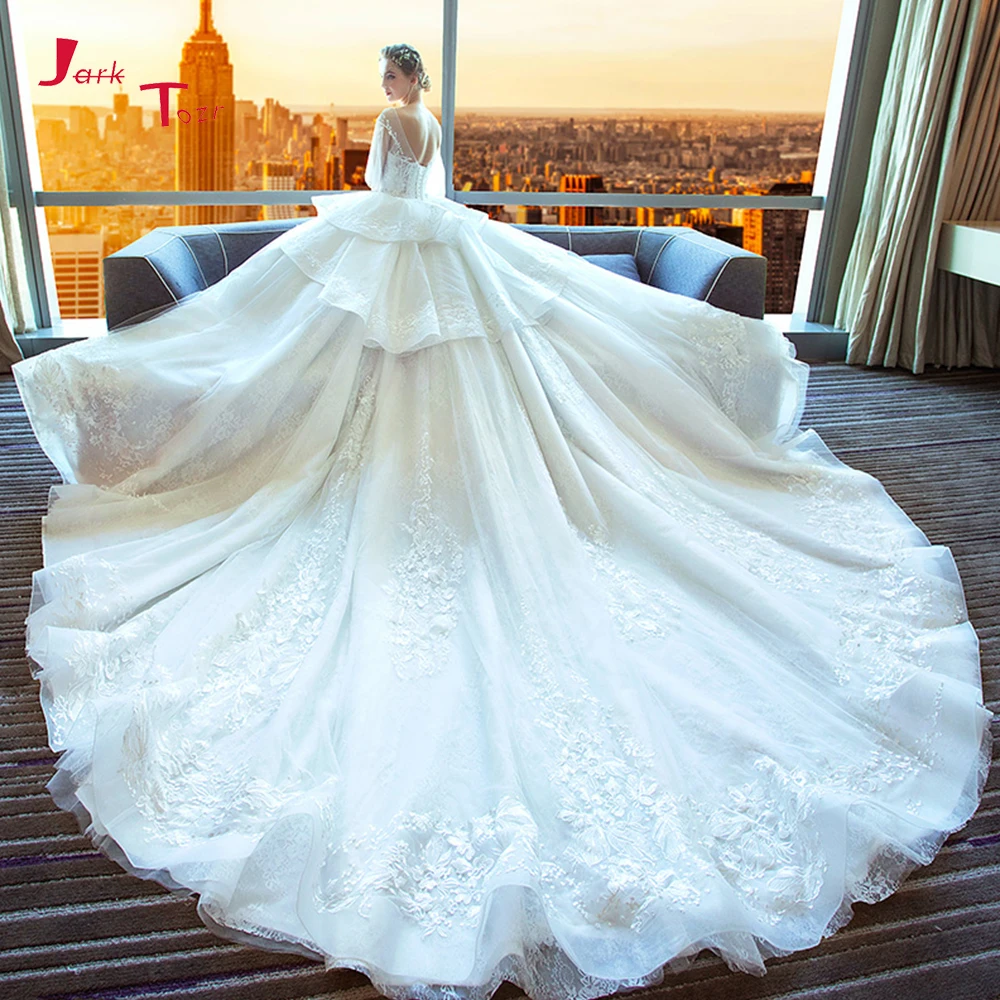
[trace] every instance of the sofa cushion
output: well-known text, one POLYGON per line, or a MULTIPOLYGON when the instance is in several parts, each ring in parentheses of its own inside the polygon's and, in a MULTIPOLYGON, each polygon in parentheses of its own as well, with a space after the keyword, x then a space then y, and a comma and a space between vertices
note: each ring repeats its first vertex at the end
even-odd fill
POLYGON ((585 259, 599 266, 628 278, 641 282, 641 277, 638 270, 634 256, 630 253, 605 253, 603 254, 586 254, 580 255, 585 259))

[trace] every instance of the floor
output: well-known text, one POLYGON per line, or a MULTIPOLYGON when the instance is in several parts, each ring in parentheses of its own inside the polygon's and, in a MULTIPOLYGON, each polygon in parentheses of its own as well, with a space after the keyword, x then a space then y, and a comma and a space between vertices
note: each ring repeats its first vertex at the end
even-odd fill
MULTIPOLYGON (((0 950, 0 1000, 53 1000, 155 997, 182 1000, 278 1000, 282 998, 365 1000, 379 996, 362 974, 348 971, 326 972, 318 962, 229 943, 211 934, 196 917, 194 899, 177 899, 156 883, 132 877, 95 850, 72 816, 57 809, 45 789, 56 756, 51 751, 23 645, 32 569, 41 565, 40 522, 56 472, 35 441, 10 374, 0 374, 0 950)), ((1000 371, 992 369, 929 369, 923 374, 831 363, 813 365, 803 427, 814 427, 841 459, 876 476, 933 542, 950 546, 962 575, 971 619, 980 637, 987 706, 1000 712, 1000 371)), ((995 760, 981 808, 967 827, 952 836, 932 864, 913 873, 896 894, 876 905, 857 904, 852 923, 814 949, 768 963, 768 975, 759 978, 731 972, 716 956, 705 951, 687 972, 668 976, 662 985, 627 995, 688 1000, 996 1000, 1000 994, 1000 774, 995 760)), ((496 1000, 524 995, 508 982, 495 995, 496 1000)))

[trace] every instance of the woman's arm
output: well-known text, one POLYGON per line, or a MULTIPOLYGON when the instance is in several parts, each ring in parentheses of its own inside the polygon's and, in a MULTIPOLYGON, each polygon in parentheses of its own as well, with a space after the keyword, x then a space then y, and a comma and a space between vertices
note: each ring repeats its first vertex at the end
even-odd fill
POLYGON ((388 150, 391 139, 391 134, 384 121, 385 109, 377 117, 375 121, 364 176, 365 181, 370 190, 380 190, 382 179, 384 175, 388 150))

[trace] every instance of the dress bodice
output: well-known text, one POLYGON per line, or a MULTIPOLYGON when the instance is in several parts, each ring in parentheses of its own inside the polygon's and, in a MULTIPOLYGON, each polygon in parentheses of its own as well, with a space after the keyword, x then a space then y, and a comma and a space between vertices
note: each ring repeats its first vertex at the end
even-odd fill
POLYGON ((365 172, 365 180, 371 190, 401 197, 423 199, 430 197, 445 197, 444 168, 440 153, 440 125, 430 112, 422 107, 417 113, 424 117, 421 124, 424 129, 437 129, 437 141, 433 143, 434 151, 427 163, 421 163, 413 148, 401 121, 399 111, 391 106, 382 110, 376 120, 365 172))

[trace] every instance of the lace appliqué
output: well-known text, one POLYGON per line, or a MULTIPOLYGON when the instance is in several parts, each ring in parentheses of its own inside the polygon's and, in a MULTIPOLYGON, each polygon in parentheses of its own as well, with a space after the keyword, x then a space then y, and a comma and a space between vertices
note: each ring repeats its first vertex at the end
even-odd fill
POLYGON ((410 507, 410 519, 403 527, 411 541, 404 556, 392 562, 390 579, 382 586, 392 603, 388 621, 390 642, 395 646, 393 660, 397 674, 404 680, 436 673, 449 654, 448 638, 458 622, 459 611, 458 588, 464 574, 464 561, 461 545, 455 533, 443 520, 433 505, 429 432, 425 430, 421 437, 417 478, 418 492, 410 507))
POLYGON ((86 553, 79 553, 63 560, 43 571, 47 581, 47 602, 52 610, 47 613, 53 616, 48 623, 67 628, 107 630, 127 619, 130 593, 119 566, 103 558, 91 556, 86 553))
POLYGON ((370 370, 360 379, 357 403, 332 467, 324 497, 322 512, 314 527, 298 544, 276 579, 265 579, 257 589, 251 604, 235 614, 233 628, 199 642, 200 655, 212 665, 193 703, 191 721, 200 727, 215 724, 232 733, 246 724, 251 717, 273 705, 318 636, 330 609, 329 589, 338 586, 346 548, 348 500, 363 458, 363 439, 375 408, 374 376, 370 370))
MULTIPOLYGON (((721 409, 737 423, 741 423, 739 416, 750 372, 750 361, 745 355, 746 328, 742 316, 731 311, 713 309, 703 326, 699 325, 697 335, 690 338, 689 343, 702 359, 721 409)), ((693 315, 686 322, 693 323, 693 315)), ((702 303, 708 313, 707 303, 702 303)))
POLYGON ((283 803, 298 790, 288 784, 278 788, 259 776, 261 762, 250 754, 236 759, 221 754, 218 746, 204 739, 194 739, 185 733, 183 724, 161 722, 183 693, 166 680, 156 687, 141 689, 133 705, 132 717, 123 734, 121 775, 132 796, 135 806, 147 821, 144 828, 148 837, 181 847, 211 836, 238 830, 247 834, 265 827, 283 803))
POLYGON ((565 675, 560 683, 553 669, 556 660, 537 621, 535 612, 522 600, 521 657, 532 680, 530 721, 555 742, 544 754, 558 817, 566 824, 569 839, 562 852, 543 858, 540 883, 548 904, 556 907, 566 898, 583 918, 595 926, 641 928, 651 917, 656 899, 683 907, 696 904, 701 892, 691 875, 710 872, 710 861, 691 849, 684 829, 691 805, 686 796, 676 796, 663 787, 653 765, 654 753, 617 721, 610 709, 589 692, 585 679, 563 662, 565 675))
POLYGON ((76 413, 77 408, 73 384, 68 378, 62 365, 52 357, 52 352, 44 352, 20 363, 27 369, 31 382, 38 390, 40 397, 44 399, 59 428, 60 437, 67 449, 74 452, 78 450, 79 440, 76 413))
MULTIPOLYGON (((214 407, 211 422, 183 460, 177 461, 165 472, 152 469, 159 491, 183 490, 185 486, 219 476, 225 476, 227 495, 233 502, 268 483, 268 456, 281 455, 301 426, 302 416, 320 395, 329 376, 318 364, 300 372, 290 365, 274 367, 269 377, 254 378, 236 392, 230 392, 214 407), (266 415, 266 424, 262 424, 261 415, 266 415)), ((301 350, 309 351, 330 334, 318 323, 303 335, 301 350)), ((178 511, 178 501, 171 497, 170 508, 178 511)), ((142 482, 150 477, 141 471, 137 477, 142 482)), ((199 503, 197 496, 190 502, 199 503)))
MULTIPOLYGON (((871 746, 866 756, 858 760, 833 762, 829 757, 820 758, 824 783, 858 794, 875 797, 889 788, 913 777, 923 769, 931 770, 942 764, 942 757, 934 748, 935 741, 940 738, 941 732, 937 725, 941 712, 945 681, 937 685, 932 714, 920 736, 914 738, 888 726, 888 733, 871 746)), ((910 795, 906 800, 906 810, 913 815, 918 815, 922 803, 910 795)))
POLYGON ((845 505, 858 503, 880 485, 861 470, 821 467, 768 475, 769 488, 797 495, 796 523, 806 524, 816 537, 836 548, 841 558, 854 559, 859 566, 839 569, 812 553, 784 544, 772 534, 733 517, 722 504, 710 503, 669 469, 643 468, 636 482, 643 493, 758 579, 774 585, 776 591, 807 601, 819 594, 822 612, 836 628, 837 655, 824 658, 832 679, 854 714, 870 720, 879 735, 862 758, 849 761, 817 758, 817 773, 830 785, 871 795, 894 786, 938 761, 933 747, 943 734, 936 724, 941 699, 920 735, 894 733, 884 714, 895 691, 916 672, 930 669, 925 645, 937 629, 968 620, 961 590, 920 569, 926 546, 914 546, 911 535, 889 520, 866 516, 848 517, 845 505), (850 523, 850 535, 845 538, 844 523, 850 523))
POLYGON ((163 680, 163 670, 153 657, 153 641, 171 614, 170 610, 155 607, 128 620, 112 631, 78 630, 65 656, 65 664, 74 682, 52 696, 52 709, 47 713, 52 730, 52 742, 55 747, 65 746, 69 730, 85 712, 102 698, 118 696, 125 685, 153 686, 163 680))
POLYGON ((30 377, 32 385, 44 399, 43 405, 58 427, 60 446, 77 462, 85 458, 84 481, 109 488, 147 464, 156 442, 166 440, 175 429, 180 416, 167 400, 157 395, 155 386, 145 381, 142 375, 116 368, 104 339, 73 345, 81 364, 73 365, 75 358, 66 360, 73 370, 68 371, 57 351, 48 351, 31 359, 30 377))
MULTIPOLYGON (((537 869, 538 830, 523 804, 511 796, 504 796, 493 810, 467 821, 452 821, 436 809, 423 813, 398 813, 387 826, 372 827, 343 841, 326 858, 321 879, 312 895, 317 908, 332 912, 350 908, 369 918, 375 898, 389 900, 424 929, 424 934, 446 936, 457 926, 476 926, 483 908, 487 883, 509 872, 537 869)), ((343 819, 327 803, 325 820, 331 827, 343 819)))
POLYGON ((755 574, 788 588, 794 577, 807 584, 812 591, 836 595, 827 613, 840 629, 841 658, 835 667, 839 683, 848 684, 855 675, 864 680, 863 698, 878 709, 912 674, 927 667, 924 644, 935 630, 969 620, 963 592, 950 581, 944 581, 920 566, 929 548, 914 543, 912 530, 885 518, 867 516, 847 517, 846 505, 860 506, 885 491, 880 482, 861 470, 836 467, 813 467, 779 475, 774 487, 798 496, 801 521, 819 538, 861 562, 864 568, 835 576, 816 569, 820 561, 783 547, 784 559, 779 559, 758 544, 756 554, 748 553, 755 574), (851 525, 851 537, 844 537, 845 518, 851 525))
POLYGON ((707 813, 706 823, 710 836, 701 842, 710 851, 723 875, 745 898, 752 900, 757 915, 773 924, 779 924, 789 913, 807 912, 821 891, 830 862, 823 856, 820 835, 811 822, 814 810, 814 794, 808 789, 809 777, 803 770, 782 768, 772 757, 761 755, 751 762, 759 777, 742 785, 727 787, 728 802, 707 813))
POLYGON ((290 555, 278 578, 263 582, 249 606, 236 614, 231 627, 198 643, 197 652, 208 665, 198 689, 166 681, 139 696, 123 740, 123 775, 151 834, 173 844, 187 844, 218 829, 262 829, 280 806, 300 790, 293 777, 277 787, 259 777, 260 763, 246 757, 236 761, 218 754, 226 733, 233 733, 276 710, 330 611, 329 590, 339 584, 346 539, 345 505, 363 457, 363 442, 375 405, 374 373, 370 369, 359 377, 357 404, 337 450, 320 519, 290 555), (188 738, 186 732, 213 733, 213 740, 188 738))
POLYGON ((619 566, 611 546, 607 542, 594 540, 578 532, 581 542, 593 562, 594 579, 602 579, 606 588, 609 610, 620 635, 629 643, 650 639, 664 639, 680 625, 683 617, 682 609, 666 590, 647 583, 636 572, 619 566))
POLYGON ((574 686, 570 696, 551 670, 551 656, 529 610, 522 602, 525 626, 520 645, 533 682, 530 708, 519 721, 535 738, 540 731, 556 744, 538 758, 547 763, 556 812, 569 835, 563 847, 552 837, 546 855, 526 806, 517 796, 503 796, 494 808, 469 821, 452 821, 439 811, 399 813, 387 829, 371 829, 344 841, 335 834, 344 821, 339 810, 330 807, 326 822, 332 858, 342 858, 315 897, 318 907, 334 910, 350 907, 368 916, 377 898, 388 898, 428 933, 447 934, 456 927, 476 925, 488 887, 506 873, 522 873, 534 883, 550 908, 570 902, 585 920, 598 927, 641 927, 652 915, 652 903, 658 899, 691 906, 700 896, 690 873, 712 871, 711 861, 688 848, 678 801, 660 785, 652 769, 653 755, 590 693, 583 678, 571 673, 564 681, 574 686))

